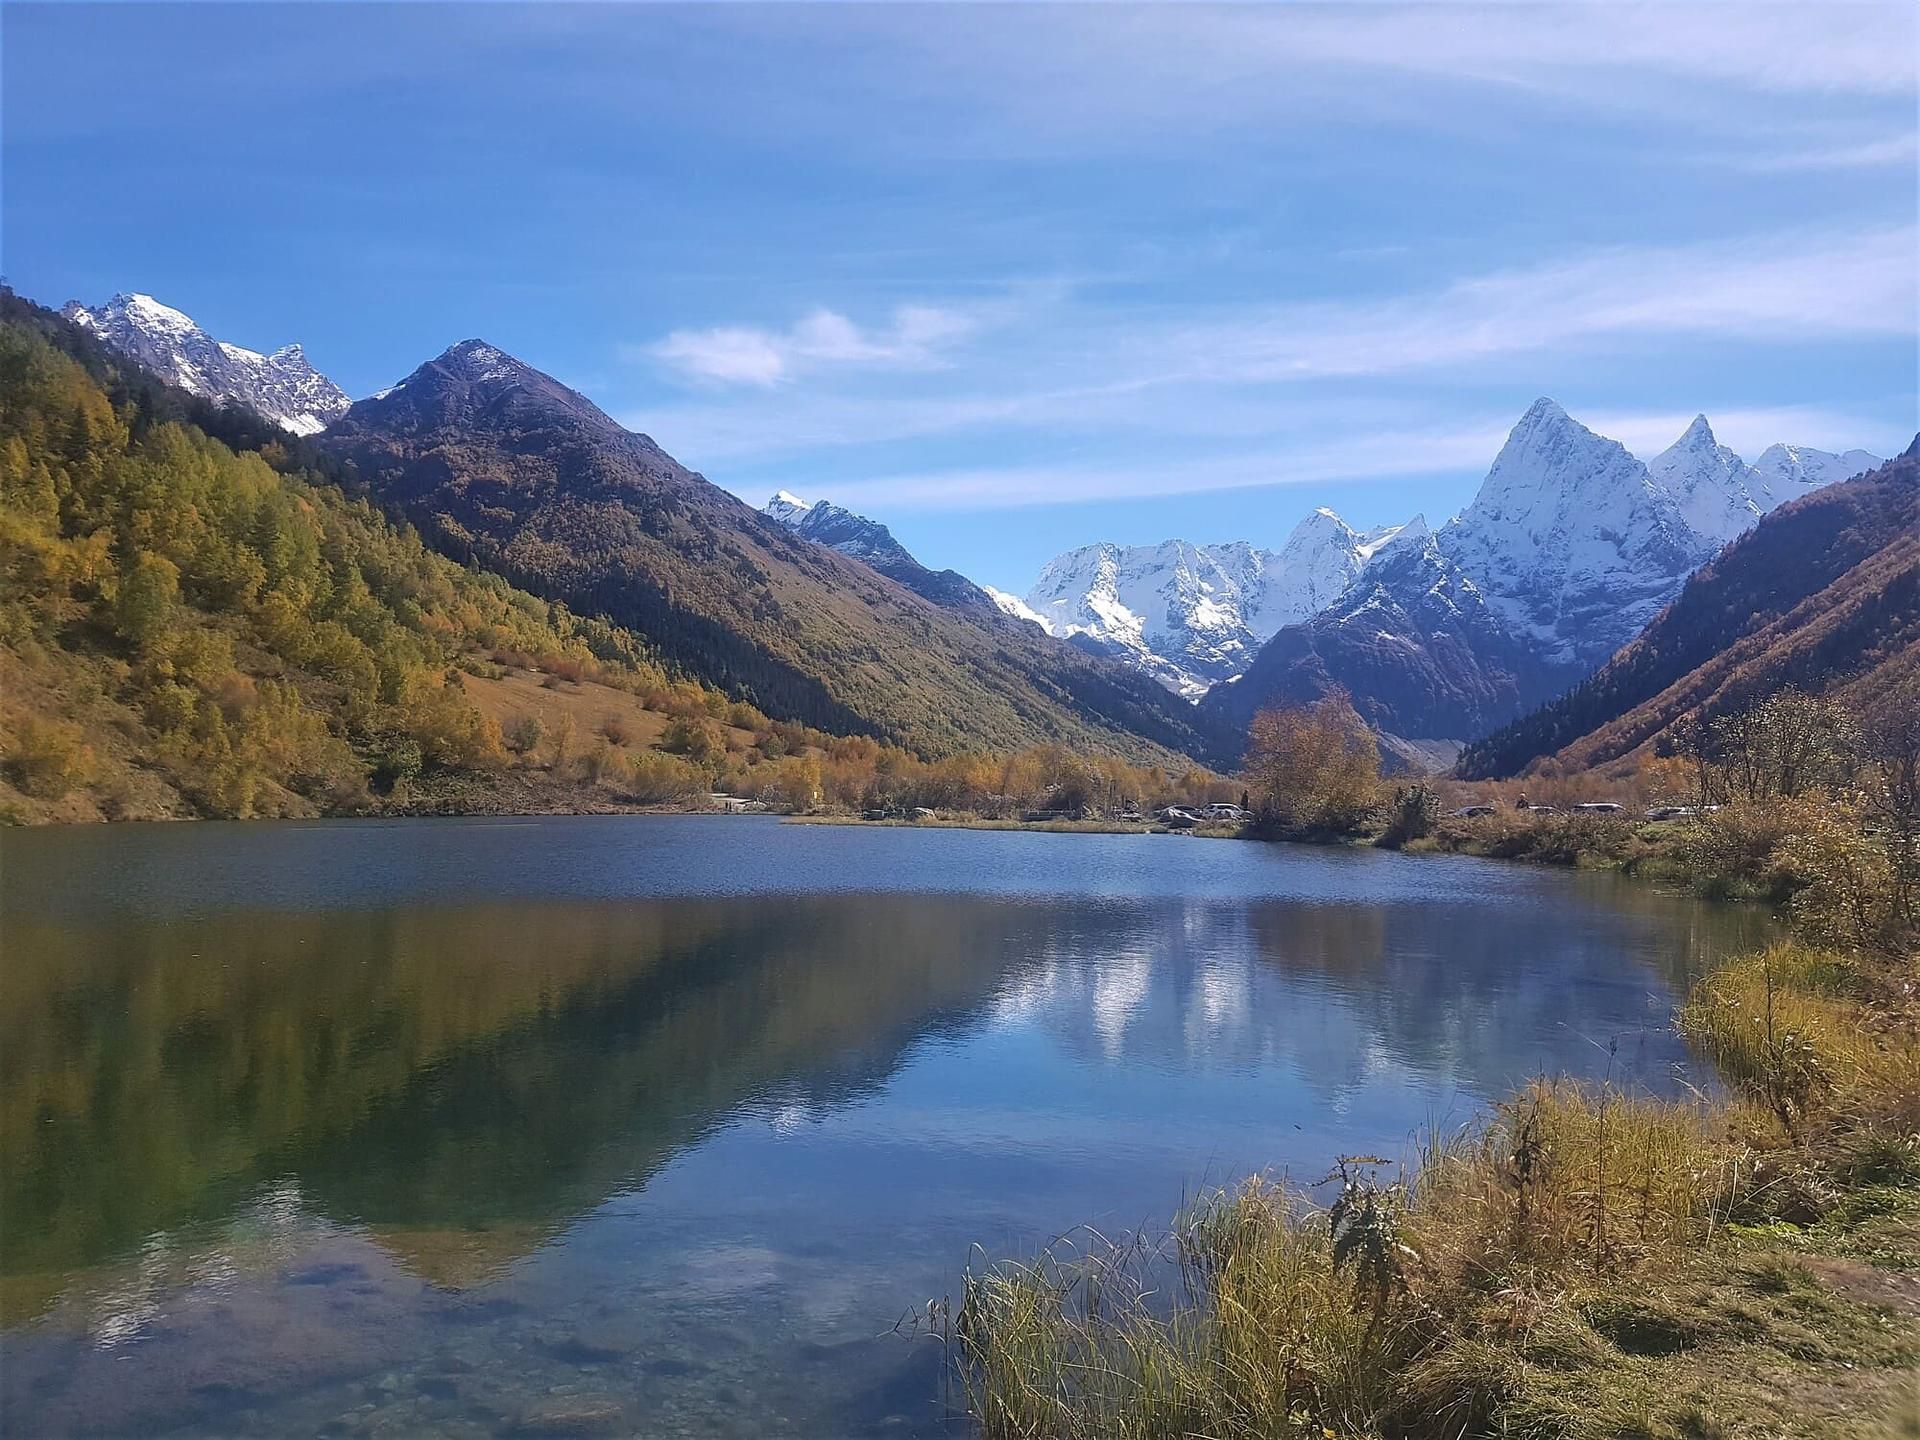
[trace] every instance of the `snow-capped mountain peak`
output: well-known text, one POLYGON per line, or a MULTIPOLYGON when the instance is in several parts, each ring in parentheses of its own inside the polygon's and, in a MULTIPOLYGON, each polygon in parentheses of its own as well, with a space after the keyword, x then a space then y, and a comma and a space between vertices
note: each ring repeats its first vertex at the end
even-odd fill
POLYGON ((762 508, 764 513, 784 524, 797 527, 812 507, 798 496, 782 488, 762 508))
POLYGON ((1469 530, 1487 526, 1519 525, 1533 546, 1552 545, 1556 534, 1579 522, 1587 506, 1598 503, 1611 515, 1623 518, 1638 506, 1654 503, 1655 490, 1645 468, 1619 442, 1600 436, 1573 418, 1553 400, 1543 398, 1535 402, 1514 426, 1471 504, 1457 522, 1469 530))
POLYGON ((1511 431, 1474 500, 1438 537, 1439 545, 1519 635, 1568 661, 1590 657, 1596 665, 1634 634, 1670 597, 1678 581, 1717 547, 1694 534, 1672 497, 1622 445, 1587 428, 1545 397, 1532 405, 1511 431))
POLYGON ((1649 474, 1672 498, 1686 524, 1695 532, 1718 548, 1756 523, 1765 507, 1753 497, 1752 472, 1737 453, 1717 441, 1706 415, 1697 415, 1677 441, 1648 464, 1649 474))
POLYGON ((315 434, 347 411, 351 401, 337 385, 313 368, 298 344, 285 346, 268 355, 212 338, 185 314, 143 293, 120 294, 95 309, 71 301, 61 313, 114 349, 166 381, 208 399, 242 405, 296 435, 315 434))
POLYGON ((1759 492, 1755 497, 1766 510, 1826 485, 1851 478, 1884 463, 1882 458, 1862 449, 1854 449, 1838 454, 1812 448, 1775 443, 1764 450, 1751 466, 1759 492))
POLYGON ((864 561, 884 571, 893 564, 919 565, 884 524, 827 501, 807 502, 783 488, 762 507, 762 514, 808 538, 864 561))
POLYGON ((1242 541, 1200 546, 1179 539, 1139 547, 1102 542, 1065 553, 1047 564, 1022 605, 1052 633, 1120 656, 1191 699, 1245 671, 1261 644, 1283 627, 1318 613, 1344 592, 1391 530, 1360 536, 1330 509, 1312 511, 1297 524, 1277 552, 1242 541))

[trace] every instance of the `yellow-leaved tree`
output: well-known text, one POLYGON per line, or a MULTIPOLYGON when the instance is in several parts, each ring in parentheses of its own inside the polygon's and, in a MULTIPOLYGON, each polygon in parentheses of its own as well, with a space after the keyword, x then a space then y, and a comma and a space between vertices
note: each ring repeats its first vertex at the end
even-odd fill
POLYGON ((1336 689, 1309 705, 1262 709, 1251 722, 1244 774, 1259 822, 1283 832, 1344 834, 1356 832, 1371 823, 1380 801, 1379 755, 1376 741, 1344 692, 1336 689))

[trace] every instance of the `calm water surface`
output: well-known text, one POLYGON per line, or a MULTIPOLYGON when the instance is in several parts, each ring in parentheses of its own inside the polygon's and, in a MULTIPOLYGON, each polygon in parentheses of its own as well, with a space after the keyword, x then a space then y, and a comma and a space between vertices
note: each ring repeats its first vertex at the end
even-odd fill
POLYGON ((1465 860, 1150 837, 799 827, 744 817, 217 824, 5 832, 0 850, 0 1431, 26 1435, 936 1434, 946 1430, 937 1347, 890 1332, 902 1315, 951 1290, 972 1243, 1016 1255, 1083 1221, 1111 1230, 1163 1225, 1191 1189, 1272 1167, 1311 1181, 1341 1152, 1404 1154, 1420 1126, 1463 1122, 1528 1075, 1557 1069, 1679 1090, 1689 1059, 1666 1025, 1674 996, 1702 960, 1757 939, 1761 919, 1612 880, 1465 860))

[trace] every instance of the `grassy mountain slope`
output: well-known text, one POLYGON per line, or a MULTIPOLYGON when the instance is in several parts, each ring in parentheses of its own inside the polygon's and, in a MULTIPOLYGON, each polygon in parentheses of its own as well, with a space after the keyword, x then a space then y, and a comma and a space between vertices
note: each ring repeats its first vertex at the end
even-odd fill
POLYGON ((1148 680, 993 613, 956 613, 822 545, 801 538, 678 464, 648 438, 626 431, 576 393, 480 341, 455 346, 386 394, 358 402, 325 438, 375 492, 445 552, 498 571, 528 589, 640 630, 669 658, 772 714, 843 733, 863 732, 931 755, 1056 741, 1148 759, 1227 758, 1233 744, 1186 705, 1148 680))
POLYGON ((1920 704, 1920 441, 1905 455, 1861 477, 1817 491, 1770 514, 1691 579, 1679 597, 1610 663, 1569 693, 1467 749, 1460 772, 1474 779, 1515 774, 1546 756, 1574 769, 1603 765, 1666 743, 1695 720, 1746 707, 1785 685, 1841 697, 1867 721, 1920 704))

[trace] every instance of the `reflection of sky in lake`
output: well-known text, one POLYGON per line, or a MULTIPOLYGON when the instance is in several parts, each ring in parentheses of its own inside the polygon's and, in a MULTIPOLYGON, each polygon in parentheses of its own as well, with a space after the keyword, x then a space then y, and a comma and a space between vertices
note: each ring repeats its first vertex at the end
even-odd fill
POLYGON ((1081 1221, 1119 1229, 1163 1224, 1186 1192, 1267 1166, 1312 1181, 1343 1151, 1404 1155, 1421 1125, 1459 1123, 1528 1074, 1565 1068, 1671 1091, 1685 1055, 1665 1025, 1676 985, 1703 954, 1753 938, 1754 919, 1606 880, 1455 861, 1129 837, 801 829, 749 821, 578 821, 521 829, 483 824, 173 827, 6 837, 1 887, 10 950, 0 985, 6 1359, 0 1394, 8 1429, 483 1434, 546 1424, 696 1433, 815 1434, 936 1425, 937 1357, 881 1331, 954 1283, 971 1244, 1018 1253, 1081 1221))

